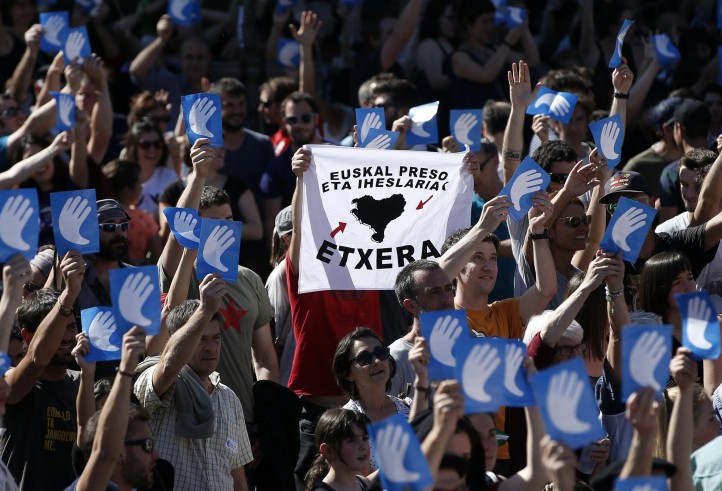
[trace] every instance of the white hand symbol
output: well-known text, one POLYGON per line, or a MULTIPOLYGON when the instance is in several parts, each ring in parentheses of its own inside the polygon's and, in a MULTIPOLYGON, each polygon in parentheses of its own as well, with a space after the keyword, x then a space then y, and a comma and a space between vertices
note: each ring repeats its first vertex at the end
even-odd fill
POLYGON ((457 339, 463 330, 459 323, 458 319, 450 315, 446 315, 437 319, 432 329, 429 342, 429 348, 432 355, 436 360, 445 365, 451 367, 456 367, 456 361, 453 355, 452 350, 457 339))
POLYGON ((455 137, 461 144, 468 145, 474 144, 469 134, 471 130, 478 122, 477 117, 472 113, 465 113, 454 123, 454 133, 455 137))
POLYGON ((217 108, 213 104, 212 100, 207 97, 201 97, 203 98, 196 99, 189 112, 189 121, 192 131, 200 136, 212 138, 215 136, 211 131, 207 129, 207 123, 211 116, 215 113, 217 108))
POLYGON ((176 211, 174 215, 173 226, 173 230, 179 235, 186 239, 196 243, 200 243, 200 238, 193 233, 198 221, 193 215, 184 211, 176 211))
POLYGON ((522 210, 520 201, 523 196, 540 190, 543 180, 539 171, 531 169, 522 173, 514 182, 511 188, 510 195, 511 199, 514 204, 514 208, 518 211, 522 210))
POLYGON ((5 204, 0 215, 0 239, 7 245, 15 250, 26 251, 30 249, 30 245, 22 239, 22 231, 35 210, 31 206, 30 200, 22 196, 12 196, 5 204))
POLYGON ((69 127, 73 126, 73 122, 71 121, 70 114, 74 106, 74 101, 72 97, 66 97, 63 95, 61 95, 58 100, 59 106, 59 116, 62 122, 65 126, 69 127))
POLYGON ((633 207, 625 211, 622 215, 615 223, 612 233, 612 239, 623 251, 628 252, 632 249, 627 243, 627 239, 632 233, 641 228, 647 223, 646 219, 646 215, 641 208, 633 207))
POLYGON ((411 132, 421 137, 426 137, 430 136, 430 133, 425 130, 424 131, 423 125, 427 122, 425 121, 418 122, 414 121, 411 128, 411 132))
POLYGON ((620 128, 615 121, 609 121, 603 125, 601 133, 600 144, 602 155, 608 159, 617 159, 619 156, 615 149, 615 145, 620 132, 620 128))
POLYGON ((427 137, 431 134, 425 130, 424 131, 423 125, 432 119, 436 114, 439 106, 435 104, 428 104, 426 105, 420 106, 413 108, 413 111, 410 111, 409 116, 412 120, 413 124, 412 125, 411 132, 421 137, 427 137))
POLYGON ((180 21, 186 21, 186 16, 184 13, 186 6, 190 4, 191 0, 171 0, 170 11, 173 17, 180 21))
POLYGON ((506 347, 505 366, 504 373, 504 384, 507 390, 516 397, 521 397, 524 395, 523 391, 519 388, 516 382, 516 377, 524 357, 522 348, 520 346, 513 344, 508 344, 506 347))
POLYGON ((139 272, 131 274, 127 277, 123 284, 119 295, 118 308, 121 315, 128 321, 138 326, 145 327, 151 325, 151 320, 146 318, 142 313, 143 306, 153 290, 150 276, 144 274, 139 272))
POLYGON ((631 490, 634 491, 655 491, 654 487, 648 484, 639 484, 641 485, 637 485, 631 490))
POLYGON ((557 95, 552 102, 549 109, 551 113, 558 117, 561 117, 568 113, 571 107, 570 103, 567 99, 560 95, 557 95))
POLYGON ((662 335, 653 331, 647 331, 640 336, 631 351, 630 358, 634 364, 630 372, 632 379, 643 387, 651 386, 654 390, 658 390, 662 387, 654 377, 654 372, 667 349, 664 339, 662 335))
POLYGON ((367 113, 363 121, 361 128, 361 142, 365 142, 368 135, 369 129, 381 129, 382 122, 378 114, 374 113, 367 113))
POLYGON ((550 106, 554 100, 556 93, 550 92, 542 95, 538 97, 534 104, 534 108, 538 108, 542 106, 550 106))
POLYGON ((577 373, 569 370, 563 370, 552 376, 546 398, 546 404, 547 412, 553 425, 559 430, 569 433, 579 434, 588 431, 591 427, 590 423, 579 420, 576 414, 586 381, 581 380, 577 373))
POLYGON ((491 401, 492 397, 487 392, 485 388, 489 379, 501 362, 501 359, 496 348, 492 348, 488 343, 481 346, 477 345, 472 348, 466 360, 462 369, 462 379, 461 381, 468 396, 480 402, 485 403, 491 401))
POLYGON ((659 35, 654 37, 655 44, 662 57, 669 58, 676 58, 678 54, 673 49, 675 48, 671 44, 671 39, 667 36, 663 35, 659 35))
POLYGON ((622 46, 628 30, 631 26, 633 24, 628 24, 622 28, 617 36, 617 46, 616 44, 617 55, 620 59, 622 56, 622 46))
POLYGON ((92 346, 103 351, 118 351, 119 347, 110 342, 110 337, 118 327, 111 311, 106 311, 104 312, 98 312, 91 322, 88 331, 88 337, 92 346))
POLYGON ((383 149, 388 149, 391 145, 391 139, 389 135, 381 134, 383 135, 378 135, 367 144, 365 148, 383 149))
POLYGON ((386 478, 394 482, 414 482, 421 476, 418 472, 406 470, 404 463, 404 459, 410 440, 411 435, 405 431, 401 425, 389 425, 378 431, 376 449, 380 460, 383 464, 383 472, 386 478))
POLYGON ((78 31, 73 31, 68 37, 66 41, 65 48, 65 53, 70 60, 74 60, 79 57, 82 63, 82 58, 80 58, 80 54, 85 42, 85 39, 82 33, 78 31))
POLYGON ((690 342, 695 346, 701 349, 706 350, 712 347, 712 344, 705 338, 705 334, 711 312, 710 308, 702 298, 694 297, 688 302, 687 336, 690 342))
POLYGON ((227 272, 228 268, 221 262, 221 255, 237 240, 233 235, 233 230, 226 226, 217 225, 212 231, 206 242, 202 252, 204 260, 213 267, 223 272, 227 272))
POLYGON ((513 20, 516 25, 524 23, 524 20, 522 16, 523 11, 521 8, 515 7, 508 7, 508 9, 509 17, 513 20))
POLYGON ((80 196, 75 196, 65 202, 61 211, 58 222, 58 228, 62 236, 68 241, 78 245, 85 245, 89 243, 89 240, 82 236, 80 232, 80 228, 92 209, 88 204, 88 200, 80 196))
POLYGON ((62 16, 58 15, 54 15, 49 18, 44 26, 45 34, 45 38, 47 42, 56 46, 60 46, 62 42, 58 39, 58 35, 65 26, 65 22, 62 16))
POLYGON ((299 54, 300 47, 297 42, 287 42, 280 50, 278 54, 279 63, 284 66, 291 67, 295 65, 293 61, 294 57, 299 54))

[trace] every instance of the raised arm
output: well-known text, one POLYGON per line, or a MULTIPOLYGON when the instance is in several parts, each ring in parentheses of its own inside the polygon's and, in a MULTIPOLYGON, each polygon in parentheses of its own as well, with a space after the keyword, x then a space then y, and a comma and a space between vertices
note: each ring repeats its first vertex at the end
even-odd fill
POLYGON ((89 122, 88 117, 83 111, 76 109, 76 123, 72 130, 72 144, 70 150, 70 157, 69 172, 72 180, 78 188, 82 189, 87 188, 89 183, 88 168, 88 143, 86 140, 87 130, 89 122))
MULTIPOLYGON (((720 207, 720 203, 722 200, 722 153, 720 153, 712 165, 702 183, 697 204, 691 220, 690 226, 694 226, 699 225, 711 219, 719 213, 720 207)), ((720 139, 718 136, 718 152, 720 148, 720 139)))
POLYGON ((104 491, 117 465, 126 437, 130 406, 129 402, 132 388, 132 376, 140 359, 145 355, 145 329, 135 326, 123 336, 121 362, 108 398, 100 414, 91 454, 87 464, 80 477, 76 487, 77 491, 104 491))
POLYGON ((162 353, 156 369, 153 374, 153 387, 156 394, 161 397, 170 389, 183 366, 187 364, 197 347, 205 328, 219 310, 221 300, 227 292, 225 282, 217 275, 208 274, 200 284, 200 304, 198 308, 191 316, 185 325, 181 326, 169 339, 162 353))
POLYGON ((649 476, 652 472, 653 455, 658 429, 658 404, 655 398, 655 391, 650 386, 632 394, 627 401, 626 417, 634 428, 630 450, 619 477, 624 478, 640 476, 649 476))
POLYGON ((414 339, 414 344, 408 354, 408 359, 415 373, 414 387, 415 391, 408 420, 413 421, 417 415, 429 407, 431 392, 431 387, 428 375, 428 366, 430 355, 425 338, 418 336, 414 339))
POLYGON ((0 173, 0 189, 9 189, 19 184, 45 165, 48 161, 52 159, 60 153, 69 149, 72 141, 68 132, 63 132, 58 134, 50 145, 37 153, 17 163, 4 172, 0 173))
POLYGON ((295 153, 292 159, 292 169, 296 177, 296 186, 292 200, 293 214, 293 229, 288 253, 294 273, 298 274, 299 270, 300 247, 301 241, 301 219, 303 207, 303 175, 309 168, 313 160, 311 150, 300 148, 295 153))
POLYGON ((667 459, 677 466, 677 471, 668 481, 670 491, 683 491, 693 489, 692 472, 690 458, 694 433, 694 395, 695 381, 697 374, 697 364, 691 357, 691 351, 686 348, 680 347, 670 362, 670 372, 679 389, 679 396, 675 399, 669 422, 666 446, 667 459))
POLYGON ((2 271, 3 294, 0 298, 0 352, 7 353, 16 310, 22 302, 23 287, 24 283, 30 279, 31 275, 30 263, 21 254, 16 254, 9 259, 3 266, 2 271))
POLYGON ((171 19, 169 15, 162 15, 158 21, 156 28, 157 37, 134 58, 130 66, 130 73, 132 77, 142 82, 147 76, 161 56, 165 47, 170 40, 172 36, 174 28, 171 19))
POLYGON ((29 344, 26 355, 20 362, 16 368, 8 372, 5 377, 10 387, 7 402, 12 405, 22 400, 30 391, 44 370, 54 357, 60 345, 68 325, 68 316, 63 315, 62 310, 71 309, 79 294, 85 269, 85 264, 82 256, 77 251, 70 251, 64 257, 60 265, 60 269, 66 285, 52 309, 40 323, 29 344))
POLYGON ((586 269, 594 258, 604 234, 606 223, 606 211, 604 205, 598 202, 603 192, 603 184, 611 178, 612 170, 608 168, 605 158, 599 155, 596 148, 589 154, 590 163, 597 165, 598 171, 597 182, 592 191, 590 202, 587 212, 592 218, 586 242, 586 248, 576 252, 572 260, 572 264, 579 269, 586 269))
POLYGON ((15 69, 12 76, 9 89, 12 96, 19 104, 23 103, 27 98, 34 72, 40 47, 40 40, 44 32, 43 26, 34 23, 24 34, 24 38, 26 47, 22 57, 15 69))
POLYGON ((80 380, 78 393, 76 397, 76 414, 77 430, 76 443, 80 447, 86 430, 88 421, 96 411, 96 406, 94 394, 94 379, 97 365, 93 362, 86 362, 84 357, 88 355, 90 348, 90 344, 86 334, 82 331, 76 335, 76 344, 71 353, 74 357, 76 362, 80 368, 80 380))
POLYGON ((611 369, 610 377, 613 384, 617 385, 621 384, 622 374, 622 352, 621 339, 623 326, 631 324, 630 318, 625 300, 623 279, 625 270, 620 251, 617 256, 613 258, 617 265, 613 270, 612 268, 605 278, 605 287, 607 294, 607 313, 610 323, 609 343, 607 349, 606 357, 611 369))
POLYGON ((382 71, 388 70, 396 61, 399 55, 413 35, 415 29, 420 17, 422 5, 422 0, 408 0, 404 8, 396 21, 392 32, 389 38, 382 47, 380 55, 380 59, 382 71))
MULTIPOLYGON (((520 39, 525 28, 522 24, 509 30, 505 36, 504 43, 496 47, 494 54, 482 65, 477 62, 467 53, 463 51, 457 51, 452 55, 451 64, 453 72, 457 77, 480 83, 488 84, 494 82, 512 54, 512 46, 516 45, 520 39)), ((538 60, 538 51, 536 55, 538 60)))
POLYGON ((523 133, 524 129, 525 113, 527 108, 534 98, 531 86, 531 79, 528 64, 521 60, 518 65, 516 63, 512 64, 512 69, 508 73, 508 80, 510 91, 511 110, 503 138, 502 161, 505 184, 509 181, 521 162, 524 149, 523 133))
POLYGON ((552 483, 554 491, 575 491, 576 475, 577 457, 573 450, 564 444, 554 441, 546 434, 540 441, 543 465, 552 483))
POLYGON ((422 443, 421 448, 427 460, 433 478, 436 479, 447 442, 455 432, 457 423, 464 413, 464 397, 459 383, 455 380, 444 380, 440 384, 434 396, 434 413, 432 429, 422 443))
MULTIPOLYGON (((621 94, 631 97, 630 91, 632 86, 634 75, 626 63, 626 59, 622 56, 622 64, 613 71, 612 76, 612 82, 615 94, 621 94)), ((610 115, 618 114, 621 118, 623 131, 626 132, 627 124, 627 116, 628 98, 614 95, 610 110, 610 115)), ((625 136, 622 133, 622 138, 625 136)))
POLYGON ((88 154, 97 164, 102 162, 110 142, 112 135, 112 125, 113 113, 106 73, 102 61, 97 55, 94 54, 84 60, 84 72, 94 84, 98 92, 98 98, 91 115, 91 132, 87 147, 88 154))
POLYGON ((36 110, 52 99, 50 92, 55 91, 60 91, 62 87, 61 78, 65 67, 64 62, 63 52, 61 51, 57 53, 49 67, 42 87, 36 98, 36 102, 34 108, 36 110))

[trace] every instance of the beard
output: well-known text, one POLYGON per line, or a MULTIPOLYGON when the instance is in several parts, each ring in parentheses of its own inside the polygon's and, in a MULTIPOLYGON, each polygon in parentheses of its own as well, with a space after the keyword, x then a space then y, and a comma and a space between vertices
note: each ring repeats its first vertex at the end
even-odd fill
POLYGON ((134 488, 139 489, 146 489, 152 487, 153 483, 153 472, 145 467, 142 462, 133 455, 132 452, 128 452, 125 461, 123 465, 122 474, 126 482, 134 488))
POLYGON ((244 128, 244 122, 243 118, 235 118, 231 119, 223 118, 222 121, 222 126, 223 130, 230 132, 238 132, 244 128))
POLYGON ((128 239, 125 237, 118 237, 120 238, 115 238, 109 241, 100 241, 100 250, 98 254, 100 257, 107 260, 116 261, 122 260, 126 258, 128 251, 128 239))

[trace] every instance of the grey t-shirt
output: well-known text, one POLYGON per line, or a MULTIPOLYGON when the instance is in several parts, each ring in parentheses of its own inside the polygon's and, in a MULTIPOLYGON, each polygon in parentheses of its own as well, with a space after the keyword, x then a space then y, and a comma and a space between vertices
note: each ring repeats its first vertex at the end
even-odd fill
POLYGON ((389 345, 390 352, 396 362, 396 372, 392 380, 390 395, 397 396, 401 392, 406 390, 407 384, 411 384, 411 389, 408 395, 413 397, 413 385, 416 375, 411 364, 408 360, 408 354, 413 345, 401 337, 389 345))

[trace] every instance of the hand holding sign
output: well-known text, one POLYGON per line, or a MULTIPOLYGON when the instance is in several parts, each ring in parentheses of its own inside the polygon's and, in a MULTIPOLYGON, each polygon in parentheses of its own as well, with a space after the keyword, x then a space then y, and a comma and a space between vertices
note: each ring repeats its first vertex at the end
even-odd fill
POLYGON ((720 355, 720 324, 717 318, 715 306, 708 293, 704 291, 699 291, 686 294, 676 294, 675 298, 682 318, 682 345, 690 349, 695 359, 717 359, 720 355))
POLYGON ((630 395, 641 388, 650 387, 659 394, 664 387, 668 378, 668 369, 671 352, 671 326, 632 325, 634 326, 626 326, 622 332, 622 369, 623 373, 622 384, 622 397, 625 401, 630 395))
POLYGON ((163 211, 172 232, 177 241, 186 249, 197 249, 200 243, 200 231, 201 220, 196 211, 190 208, 165 208, 163 211))
POLYGON ((546 190, 551 177, 539 167, 533 159, 526 157, 519 166, 511 179, 500 192, 499 195, 509 196, 514 206, 508 209, 509 215, 513 220, 518 221, 524 217, 531 208, 533 204, 531 195, 535 192, 541 190, 546 190))

